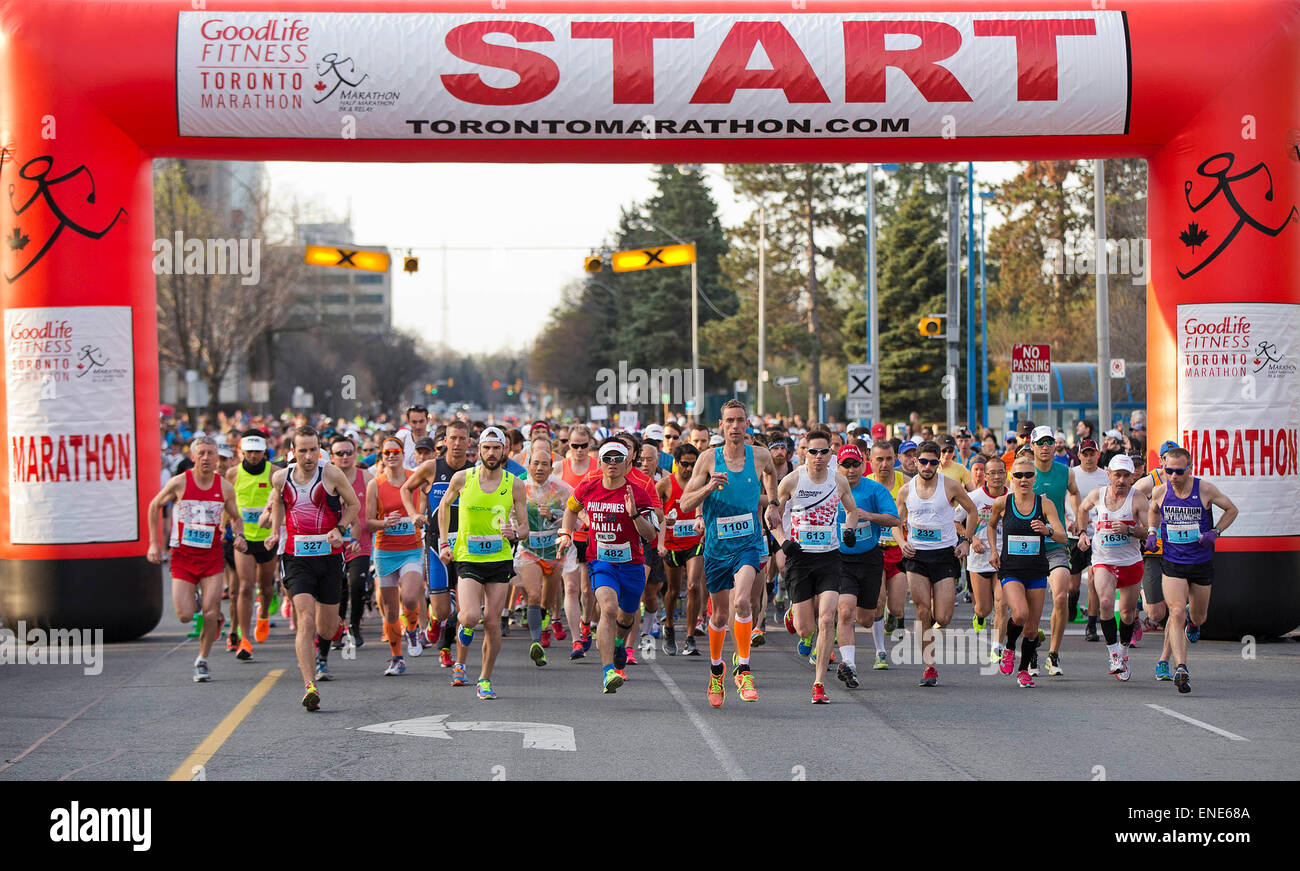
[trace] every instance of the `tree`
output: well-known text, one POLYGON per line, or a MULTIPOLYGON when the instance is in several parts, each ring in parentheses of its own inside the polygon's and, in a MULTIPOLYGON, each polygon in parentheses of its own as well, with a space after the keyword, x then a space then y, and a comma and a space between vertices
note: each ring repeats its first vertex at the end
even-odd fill
MULTIPOLYGON (((209 262, 209 251, 228 251, 222 243, 235 235, 234 230, 204 208, 193 193, 183 162, 174 161, 162 164, 155 177, 155 228, 161 243, 155 254, 160 356, 163 365, 197 371, 209 389, 209 415, 215 421, 220 386, 235 361, 245 355, 266 329, 285 323, 292 288, 300 273, 300 264, 288 249, 277 247, 272 232, 277 223, 267 187, 249 193, 255 212, 248 216, 247 253, 260 253, 259 281, 245 285, 240 274, 222 274, 220 264, 209 262), (181 253, 170 250, 178 232, 183 240, 181 253), (171 268, 177 259, 184 263, 182 270, 171 268)), ((227 261, 225 271, 233 271, 227 261)))

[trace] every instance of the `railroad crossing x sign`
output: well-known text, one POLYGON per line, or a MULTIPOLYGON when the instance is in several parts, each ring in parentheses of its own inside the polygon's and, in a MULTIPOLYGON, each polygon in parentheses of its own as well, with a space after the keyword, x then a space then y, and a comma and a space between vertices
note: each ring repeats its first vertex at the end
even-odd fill
POLYGON ((612 272, 619 273, 654 268, 687 265, 696 262, 695 244, 679 244, 673 245, 629 250, 617 252, 611 255, 612 272))
POLYGON ((873 365, 869 363, 859 363, 846 366, 847 379, 846 408, 847 416, 874 420, 878 418, 877 400, 873 388, 873 365))

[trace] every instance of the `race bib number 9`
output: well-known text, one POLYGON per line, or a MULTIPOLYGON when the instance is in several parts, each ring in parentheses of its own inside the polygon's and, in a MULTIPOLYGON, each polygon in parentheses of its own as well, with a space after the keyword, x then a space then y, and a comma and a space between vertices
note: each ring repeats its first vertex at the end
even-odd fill
POLYGON ((492 535, 468 535, 466 541, 468 554, 476 556, 491 555, 501 553, 503 546, 503 540, 500 536, 492 535))
POLYGON ((1166 539, 1169 543, 1180 544, 1189 544, 1197 542, 1200 536, 1199 524, 1195 523, 1166 524, 1166 539))
POLYGON ((314 557, 328 555, 332 552, 327 536, 317 535, 307 536, 299 535, 294 538, 294 557, 314 557))
POLYGON ((1007 551, 1009 555, 1022 556, 1031 556, 1040 554, 1041 540, 1040 536, 1025 536, 1011 535, 1006 538, 1007 551))
POLYGON ((752 535, 756 529, 752 513, 719 518, 716 520, 717 537, 722 540, 746 537, 752 535))
POLYGON ((214 541, 215 527, 209 525, 189 524, 184 527, 181 541, 183 545, 196 548, 212 548, 214 541))
POLYGON ((598 545, 596 559, 607 562, 614 563, 626 563, 631 561, 631 543, 615 544, 605 544, 603 543, 598 545))

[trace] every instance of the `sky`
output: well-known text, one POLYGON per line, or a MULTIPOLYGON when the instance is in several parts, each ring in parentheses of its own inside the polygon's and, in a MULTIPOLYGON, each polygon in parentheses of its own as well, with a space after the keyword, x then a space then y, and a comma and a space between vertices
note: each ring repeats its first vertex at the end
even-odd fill
MULTIPOLYGON (((633 164, 342 164, 269 162, 272 197, 295 197, 312 208, 318 219, 351 217, 356 245, 387 245, 393 252, 393 323, 436 347, 442 336, 443 245, 447 246, 445 268, 448 293, 448 334, 452 350, 472 354, 522 348, 536 336, 565 284, 583 277, 582 263, 591 248, 612 237, 622 210, 653 195, 653 166, 633 164), (401 256, 409 250, 421 260, 415 275, 403 274, 401 256)), ((752 207, 733 195, 717 164, 705 167, 724 227, 742 223, 752 207)), ((976 164, 977 185, 998 183, 1015 173, 1014 163, 976 164)), ((683 312, 689 312, 689 299, 683 299, 683 312)))

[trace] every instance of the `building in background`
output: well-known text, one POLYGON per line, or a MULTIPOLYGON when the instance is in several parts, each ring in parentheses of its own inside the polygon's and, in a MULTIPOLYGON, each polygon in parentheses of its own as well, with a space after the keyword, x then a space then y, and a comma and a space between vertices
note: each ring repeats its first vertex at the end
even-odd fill
MULTIPOLYGON (((307 279, 295 297, 292 314, 286 329, 301 329, 316 325, 367 333, 382 333, 390 328, 392 316, 392 272, 382 273, 340 268, 313 267, 308 270, 307 279)), ((355 242, 350 222, 300 224, 295 227, 297 244, 362 249, 388 253, 387 247, 380 245, 361 245, 355 242)))

